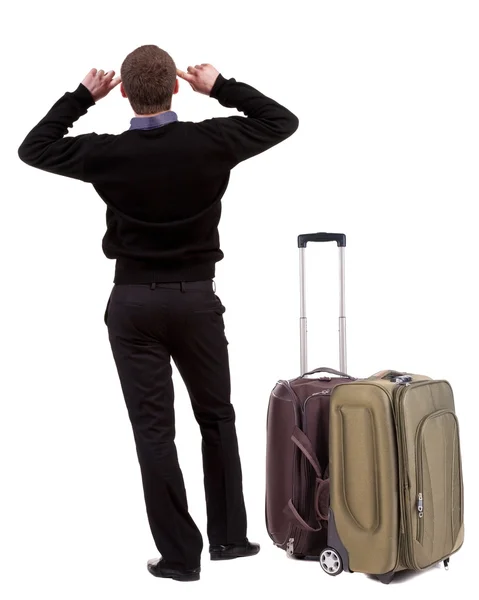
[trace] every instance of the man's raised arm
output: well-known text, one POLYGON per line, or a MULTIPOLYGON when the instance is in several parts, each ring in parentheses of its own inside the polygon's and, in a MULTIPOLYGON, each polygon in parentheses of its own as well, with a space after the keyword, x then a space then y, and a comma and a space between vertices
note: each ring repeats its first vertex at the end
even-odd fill
POLYGON ((106 73, 102 70, 92 69, 74 92, 67 92, 56 102, 46 115, 28 134, 18 149, 19 158, 30 166, 49 172, 81 180, 88 181, 84 166, 86 157, 92 146, 93 141, 99 137, 96 133, 65 137, 72 125, 82 116, 100 99, 107 95, 121 80, 113 79, 114 75, 113 71, 106 73))
POLYGON ((245 117, 237 116, 211 119, 202 123, 206 127, 217 127, 220 131, 231 157, 231 168, 236 164, 260 153, 285 140, 295 132, 299 123, 298 118, 290 111, 278 103, 247 84, 238 82, 234 79, 226 79, 211 65, 204 64, 188 68, 188 73, 178 71, 178 75, 190 83, 194 90, 217 99, 222 105, 228 108, 235 108, 246 115, 245 117))

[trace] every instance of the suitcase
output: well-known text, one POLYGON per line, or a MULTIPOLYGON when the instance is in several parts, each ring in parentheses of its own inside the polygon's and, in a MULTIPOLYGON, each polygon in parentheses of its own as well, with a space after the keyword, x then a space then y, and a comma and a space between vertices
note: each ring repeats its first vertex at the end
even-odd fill
POLYGON ((320 565, 326 573, 337 576, 342 570, 376 575, 383 583, 389 583, 397 570, 421 570, 442 561, 448 566, 450 556, 462 547, 464 536, 464 508, 459 429, 451 386, 447 381, 436 381, 422 375, 385 371, 367 379, 336 386, 331 398, 329 466, 331 480, 328 528, 328 546, 320 554, 320 565))
POLYGON ((461 548, 464 540, 464 495, 459 430, 452 389, 447 381, 396 371, 384 371, 365 379, 355 379, 346 375, 346 340, 344 286, 344 256, 346 241, 344 234, 321 234, 299 235, 300 261, 300 365, 302 376, 289 381, 279 381, 271 394, 268 410, 267 436, 266 523, 269 534, 275 544, 298 558, 309 556, 318 557, 322 568, 328 575, 337 575, 344 570, 374 575, 384 583, 389 583, 397 571, 410 570, 419 571, 442 561, 447 569, 451 556, 461 548), (340 249, 340 316, 339 323, 341 372, 321 368, 307 373, 307 354, 304 255, 307 242, 336 241, 340 249), (321 377, 321 373, 339 377, 321 377))
POLYGON ((267 419, 266 498, 266 524, 268 532, 275 545, 287 551, 288 555, 298 558, 309 556, 318 557, 328 544, 327 529, 329 504, 328 454, 329 440, 329 409, 331 392, 337 385, 355 381, 346 374, 346 328, 344 283, 346 238, 344 234, 317 233, 300 235, 298 239, 300 262, 300 376, 294 379, 278 381, 270 396, 267 419), (308 242, 332 242, 336 242, 339 248, 340 294, 339 339, 340 371, 323 367, 307 372, 307 326, 305 292, 305 250, 308 242))

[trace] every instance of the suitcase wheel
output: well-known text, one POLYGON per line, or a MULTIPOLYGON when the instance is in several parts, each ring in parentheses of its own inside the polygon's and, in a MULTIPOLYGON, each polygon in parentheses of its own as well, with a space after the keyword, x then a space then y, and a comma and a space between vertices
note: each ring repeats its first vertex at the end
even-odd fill
POLYGON ((332 548, 326 547, 321 553, 319 558, 321 567, 326 574, 333 576, 335 576, 339 574, 343 571, 343 567, 341 558, 338 552, 332 548))

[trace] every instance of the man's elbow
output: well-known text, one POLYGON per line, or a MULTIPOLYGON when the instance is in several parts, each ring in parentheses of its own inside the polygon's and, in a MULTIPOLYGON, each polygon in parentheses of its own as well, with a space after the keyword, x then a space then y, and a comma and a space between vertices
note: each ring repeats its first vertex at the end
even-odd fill
POLYGON ((297 130, 299 126, 299 121, 298 117, 289 111, 288 112, 283 119, 282 128, 282 133, 285 139, 289 137, 294 134, 297 130))
POLYGON ((31 154, 28 150, 28 148, 25 143, 23 143, 19 146, 18 151, 18 156, 22 162, 23 162, 28 165, 31 165, 32 159, 31 154))
POLYGON ((292 113, 291 112, 290 119, 290 135, 291 135, 296 132, 299 126, 299 118, 295 115, 292 113))
POLYGON ((39 148, 34 145, 23 142, 18 149, 18 156, 22 162, 29 166, 38 168, 42 167, 45 161, 45 155, 43 151, 39 148))

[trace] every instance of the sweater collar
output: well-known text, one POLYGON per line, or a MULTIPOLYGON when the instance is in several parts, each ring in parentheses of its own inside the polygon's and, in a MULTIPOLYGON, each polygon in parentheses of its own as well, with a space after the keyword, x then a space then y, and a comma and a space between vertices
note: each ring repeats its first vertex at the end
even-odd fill
POLYGON ((137 129, 152 129, 160 127, 174 122, 178 120, 177 114, 171 110, 166 112, 158 115, 147 117, 135 117, 131 119, 130 124, 130 130, 137 129))

